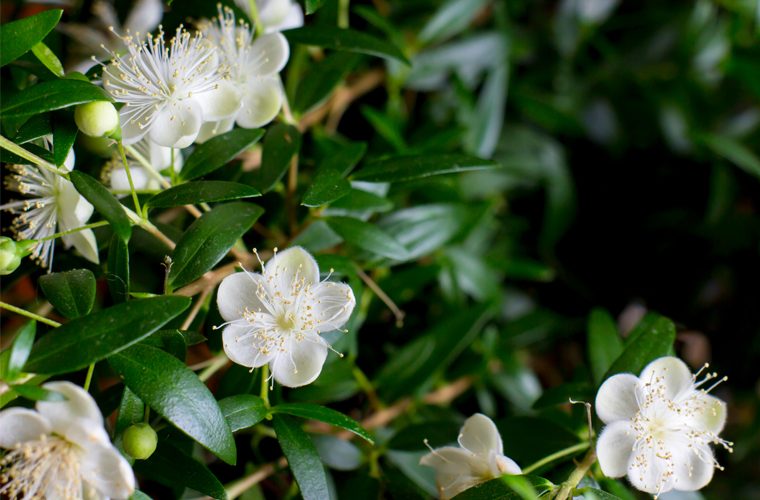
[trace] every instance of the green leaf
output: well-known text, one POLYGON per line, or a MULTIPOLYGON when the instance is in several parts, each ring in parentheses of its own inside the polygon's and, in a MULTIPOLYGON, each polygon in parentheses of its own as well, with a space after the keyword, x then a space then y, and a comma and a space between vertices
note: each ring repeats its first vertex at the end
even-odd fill
POLYGON ((286 457, 304 500, 322 500, 330 497, 326 475, 318 454, 314 445, 310 438, 292 418, 280 415, 273 415, 273 426, 279 443, 286 457))
POLYGON ((468 126, 465 141, 467 151, 482 157, 492 157, 501 136, 509 79, 507 56, 505 55, 505 63, 496 66, 488 73, 482 90, 478 98, 478 102, 468 126))
POLYGON ((366 143, 350 143, 339 149, 336 153, 329 156, 321 162, 313 180, 306 193, 302 202, 305 206, 314 207, 326 204, 343 197, 351 191, 351 184, 344 178, 361 159, 366 151, 366 143))
POLYGON ((62 15, 62 10, 57 9, 44 11, 36 15, 0 25, 0 66, 3 66, 16 59, 34 47, 37 43, 41 42, 50 31, 56 26, 62 15))
POLYGON ((345 52, 337 52, 327 56, 321 61, 311 63, 301 79, 295 95, 294 109, 299 112, 304 113, 308 111, 325 100, 333 90, 350 72, 363 57, 357 54, 345 52))
POLYGON ((288 404, 281 404, 272 408, 272 413, 283 413, 304 418, 321 421, 350 431, 366 440, 371 444, 374 444, 374 439, 359 423, 337 411, 323 406, 309 403, 292 403, 288 404))
POLYGON ((675 342, 676 332, 675 326, 672 321, 664 317, 647 320, 646 316, 644 321, 648 321, 646 327, 630 334, 624 350, 620 356, 616 359, 603 378, 606 379, 615 374, 624 372, 638 375, 648 363, 659 357, 669 355, 675 342))
POLYGON ((733 164, 748 173, 756 177, 760 178, 760 159, 748 148, 734 139, 726 136, 716 135, 706 135, 701 138, 705 145, 709 148, 716 154, 726 159, 733 164))
POLYGON ((330 204, 330 214, 335 213, 337 211, 374 213, 375 212, 387 212, 393 208, 393 202, 386 198, 365 190, 352 188, 346 195, 335 201, 330 204))
POLYGON ((424 155, 404 156, 391 157, 375 161, 354 173, 353 179, 374 182, 396 182, 413 180, 438 175, 497 168, 499 164, 493 161, 460 154, 428 154, 424 155))
POLYGON ((105 274, 106 278, 113 302, 118 304, 124 302, 128 299, 130 291, 130 276, 128 243, 122 240, 115 232, 110 242, 106 272, 105 274))
POLYGON ((144 404, 129 388, 125 386, 119 406, 116 424, 116 433, 120 434, 130 426, 136 423, 142 422, 144 418, 144 404))
POLYGON ((593 309, 590 315, 588 325, 588 339, 587 343, 589 360, 594 381, 597 385, 601 382, 604 375, 623 351, 623 343, 614 320, 607 311, 600 309, 593 309))
POLYGON ((261 167, 253 174, 251 184, 263 193, 269 192, 282 177, 288 168, 293 157, 301 148, 301 135, 295 127, 284 124, 278 124, 269 128, 264 139, 261 167))
POLYGON ((584 488, 581 490, 583 493, 582 498, 585 500, 622 500, 617 496, 596 488, 584 488))
POLYGON ((399 124, 389 116, 375 109, 368 106, 362 106, 361 113, 379 135, 393 147, 395 153, 402 153, 408 148, 402 134, 399 124))
POLYGON ((32 115, 95 101, 110 101, 108 94, 102 89, 88 82, 71 79, 57 79, 39 83, 4 99, 0 111, 4 117, 16 117, 32 115))
POLYGON ((149 337, 142 341, 143 344, 156 347, 172 355, 181 361, 185 361, 187 346, 185 338, 179 330, 175 329, 166 329, 164 330, 159 330, 149 337))
POLYGON ((457 500, 538 500, 556 487, 548 480, 537 476, 525 475, 504 475, 504 476, 487 481, 477 486, 468 489, 453 498, 457 500))
POLYGON ((230 428, 210 391, 184 363, 157 348, 142 344, 138 344, 111 357, 108 362, 122 378, 126 386, 148 405, 179 429, 227 463, 234 465, 236 460, 235 444, 230 428))
POLYGON ((488 0, 447 0, 435 13, 420 31, 418 36, 421 43, 428 44, 438 42, 451 37, 466 29, 471 22, 481 11, 488 2, 488 0))
POLYGON ((64 401, 67 399, 60 393, 53 391, 31 384, 11 385, 12 390, 24 398, 35 401, 64 401))
POLYGON ((323 6, 324 0, 305 0, 305 5, 306 15, 310 15, 317 11, 317 10, 323 6))
POLYGON ((20 145, 43 137, 52 133, 49 114, 41 114, 29 118, 19 129, 16 135, 13 139, 15 143, 20 145))
POLYGON ((36 333, 36 321, 30 321, 20 328, 17 332, 10 350, 5 374, 1 378, 8 380, 13 380, 22 370, 30 354, 36 333))
POLYGON ((318 26, 309 26, 283 31, 282 33, 292 43, 298 43, 343 51, 354 52, 376 56, 409 64, 408 60, 396 46, 388 42, 357 30, 318 26))
POLYGON ((184 453, 168 440, 163 440, 159 445, 154 453, 146 460, 136 461, 134 468, 138 473, 165 485, 170 487, 183 486, 194 490, 217 499, 226 499, 227 495, 223 485, 206 466, 184 453))
POLYGON ((23 371, 53 375, 75 371, 114 354, 145 338, 186 309, 190 303, 190 298, 176 296, 162 296, 126 302, 71 321, 54 330, 37 341, 23 371))
POLYGON ((405 260, 408 256, 408 250, 394 238, 379 228, 375 225, 350 217, 330 217, 325 219, 330 227, 334 231, 350 244, 374 254, 396 260, 405 260))
POLYGON ((206 175, 221 167, 255 144, 263 136, 264 131, 260 129, 249 129, 237 128, 228 132, 210 139, 202 144, 198 145, 192 153, 186 160, 179 175, 183 180, 189 180, 206 175))
POLYGON ((269 412, 264 402, 260 397, 249 394, 243 394, 229 397, 219 401, 219 406, 230 427, 231 431, 234 432, 254 426, 265 418, 269 412))
POLYGON ((122 205, 102 184, 92 177, 84 173, 74 169, 69 175, 71 180, 79 193, 87 199, 95 208, 110 224, 114 232, 126 243, 130 238, 132 230, 130 221, 122 205))
POLYGON ((191 181, 168 189, 157 194, 146 201, 145 205, 154 208, 164 208, 208 202, 216 202, 260 196, 260 192, 254 188, 244 184, 226 181, 191 181))
POLYGON ((204 213, 201 217, 192 223, 182 236, 173 252, 173 263, 168 276, 169 284, 175 287, 181 286, 195 280, 219 262, 227 253, 239 238, 250 229, 263 212, 262 208, 256 205, 242 202, 234 202, 215 207, 212 211, 204 213))
POLYGON ((355 444, 335 436, 329 435, 313 435, 312 440, 319 455, 322 462, 329 467, 336 470, 345 471, 356 470, 362 465, 363 459, 362 452, 355 444))
POLYGON ((73 319, 86 315, 91 311, 94 304, 96 293, 96 281, 92 271, 85 269, 76 269, 69 271, 49 274, 41 276, 38 282, 49 302, 64 316, 69 319, 73 319))
POLYGON ((40 42, 34 45, 31 49, 33 53, 42 64, 52 72, 56 77, 64 77, 64 69, 59 59, 47 45, 40 41, 40 42))
POLYGON ((53 133, 54 161, 57 166, 63 165, 71 150, 78 134, 78 130, 73 121, 73 116, 69 113, 63 112, 53 114, 53 133))

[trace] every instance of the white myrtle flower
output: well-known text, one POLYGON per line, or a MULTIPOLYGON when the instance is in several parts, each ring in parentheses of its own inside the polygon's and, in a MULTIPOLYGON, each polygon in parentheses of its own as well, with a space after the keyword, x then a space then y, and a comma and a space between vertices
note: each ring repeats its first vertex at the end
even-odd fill
POLYGON ((702 385, 718 376, 710 372, 700 380, 696 379, 702 370, 693 375, 684 362, 674 357, 662 357, 646 366, 639 377, 632 374, 620 374, 612 376, 603 383, 596 396, 596 413, 606 425, 599 438, 596 449, 602 472, 609 477, 627 476, 632 485, 642 491, 656 495, 672 490, 693 491, 700 489, 710 482, 715 468, 720 468, 710 447, 711 442, 720 444, 730 451, 732 444, 718 437, 726 421, 726 404, 707 393, 726 378, 721 379, 706 390, 702 385))
MULTIPOLYGON (((72 231, 85 225, 93 213, 94 207, 77 191, 72 183, 58 174, 33 165, 7 165, 15 173, 5 178, 6 188, 26 196, 25 200, 15 200, 0 206, 0 210, 4 210, 18 215, 14 220, 11 228, 18 240, 41 240, 60 232, 72 231)), ((85 229, 60 236, 66 248, 74 247, 88 260, 97 264, 99 260, 96 239, 91 229, 85 229)), ((38 264, 48 269, 52 268, 55 240, 51 239, 37 243, 32 253, 38 264)), ((72 149, 60 169, 70 172, 74 166, 74 154, 72 149)), ((50 150, 52 142, 48 137, 43 140, 50 150)))
POLYGON ((266 364, 270 365, 273 379, 286 387, 299 387, 313 382, 318 376, 326 359, 330 345, 320 334, 340 329, 348 321, 356 302, 351 288, 345 284, 320 280, 319 268, 313 257, 302 248, 296 246, 274 255, 262 268, 262 274, 245 271, 230 275, 223 280, 218 290, 217 303, 220 314, 224 318, 223 347, 228 357, 234 362, 252 369, 266 364))
MULTIPOLYGON (((128 148, 126 154, 134 187, 138 191, 156 191, 162 189, 162 184, 155 174, 171 168, 172 162, 172 148, 164 147, 157 144, 145 137, 131 146, 140 157, 139 161, 128 148), (155 173, 151 172, 145 168, 140 160, 147 162, 155 173)), ((115 156, 105 169, 105 178, 114 192, 122 194, 130 192, 130 184, 121 158, 115 156)), ((174 172, 180 172, 183 165, 183 157, 179 150, 174 150, 174 172)), ((167 180, 167 177, 159 176, 167 180)))
POLYGON ((0 460, 0 496, 4 498, 91 499, 105 498, 126 499, 135 491, 135 477, 129 464, 112 445, 104 428, 103 418, 93 398, 81 388, 69 382, 60 381, 43 384, 44 388, 64 394, 66 401, 47 402, 43 401, 36 402, 36 411, 25 408, 11 408, 0 412, 0 447, 6 451, 0 460))
POLYGON ((235 113, 222 120, 210 120, 204 124, 198 138, 201 142, 213 136, 231 130, 235 123, 244 128, 255 128, 265 125, 274 119, 282 107, 283 93, 278 73, 283 69, 289 59, 289 46, 284 36, 279 33, 270 33, 254 39, 250 26, 241 20, 237 22, 232 9, 220 7, 219 16, 202 24, 202 30, 207 39, 218 47, 228 78, 221 82, 217 88, 210 92, 210 100, 224 100, 233 94, 238 96, 239 106, 235 113))
POLYGON ((461 429, 458 438, 459 447, 448 446, 436 449, 421 458, 420 464, 434 468, 436 472, 436 481, 441 499, 451 498, 468 489, 489 480, 507 474, 522 474, 521 468, 511 459, 503 454, 503 444, 497 428, 493 421, 483 414, 477 413, 467 419, 461 429))
MULTIPOLYGON (((270 33, 283 31, 289 29, 301 27, 304 23, 304 14, 298 2, 291 0, 254 0, 257 8, 259 18, 264 28, 265 33, 270 33)), ((251 3, 253 0, 235 0, 235 4, 251 18, 251 3)))
POLYGON ((159 35, 142 40, 128 34, 123 36, 128 52, 124 55, 112 54, 113 61, 103 68, 103 86, 115 100, 125 104, 120 111, 120 119, 124 144, 131 144, 146 136, 161 146, 179 148, 187 147, 195 140, 204 121, 217 121, 233 115, 240 107, 237 96, 229 86, 221 85, 222 80, 216 48, 199 33, 192 35, 180 26, 168 44, 164 40, 164 31, 159 27, 159 35))

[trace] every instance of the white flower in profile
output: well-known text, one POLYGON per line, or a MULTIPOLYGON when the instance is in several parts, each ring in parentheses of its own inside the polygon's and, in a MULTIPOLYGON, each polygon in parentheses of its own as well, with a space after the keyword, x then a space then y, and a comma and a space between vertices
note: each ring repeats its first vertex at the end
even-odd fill
MULTIPOLYGON (((154 191, 162 189, 162 183, 160 179, 169 179, 159 173, 170 168, 172 164, 172 148, 160 146, 145 137, 126 150, 126 155, 133 183, 137 191, 154 191), (151 169, 144 167, 143 162, 148 163, 151 169)), ((130 192, 130 184, 122 160, 117 155, 108 165, 105 170, 106 174, 106 179, 113 191, 119 194, 125 194, 130 192)), ((174 150, 174 172, 180 172, 183 165, 183 157, 180 151, 174 150)))
POLYGON ((460 431, 458 438, 459 447, 448 446, 436 449, 421 458, 420 464, 434 468, 436 472, 436 481, 441 500, 451 498, 468 489, 489 480, 507 474, 522 474, 521 468, 511 459, 503 454, 503 443, 497 428, 493 421, 485 415, 477 413, 467 419, 460 431))
POLYGON ((70 382, 60 381, 43 384, 43 388, 63 394, 66 400, 53 402, 38 401, 36 405, 36 411, 25 408, 10 408, 0 412, 0 447, 6 451, 0 460, 0 497, 30 499, 34 498, 61 499, 103 498, 126 499, 135 492, 135 477, 129 464, 112 445, 104 428, 103 418, 95 402, 87 392, 70 382))
POLYGON ((700 371, 693 375, 684 362, 674 357, 662 357, 646 366, 639 377, 632 374, 620 374, 612 376, 603 383, 596 396, 596 413, 606 425, 599 438, 596 449, 602 472, 609 477, 627 476, 633 486, 644 492, 656 495, 672 490, 691 491, 699 490, 710 482, 715 468, 720 468, 710 447, 711 443, 720 444, 730 451, 732 444, 718 437, 726 421, 726 404, 707 393, 725 378, 705 390, 702 385, 718 376, 709 373, 698 381, 700 371))
POLYGON ((157 36, 139 40, 128 34, 122 37, 128 49, 125 55, 112 54, 114 60, 103 69, 103 85, 114 100, 125 104, 120 111, 120 120, 124 144, 131 144, 146 136, 161 146, 179 148, 187 147, 195 140, 204 121, 214 121, 226 118, 236 113, 240 105, 237 95, 226 86, 221 86, 222 74, 219 70, 219 59, 216 48, 199 33, 192 35, 180 26, 168 44, 164 40, 164 33, 160 28, 157 36), (219 92, 209 92, 221 88, 219 92))
POLYGON ((291 0, 235 0, 236 5, 242 10, 251 18, 251 2, 254 1, 257 7, 259 19, 264 27, 265 33, 270 33, 283 31, 289 29, 301 27, 304 23, 304 14, 298 2, 291 0))
MULTIPOLYGON (((8 165, 8 169, 15 173, 6 177, 5 184, 8 189, 26 196, 25 200, 14 200, 0 206, 0 210, 4 210, 18 215, 14 220, 11 228, 17 240, 42 240, 59 232, 73 231, 85 225, 93 213, 94 207, 84 197, 79 194, 72 183, 58 174, 33 165, 8 165)), ((99 262, 96 239, 91 229, 85 229, 60 236, 66 248, 74 247, 88 260, 95 263, 99 262)), ((38 264, 48 269, 52 268, 55 243, 54 239, 38 242, 32 253, 38 264)), ((61 169, 70 172, 74 166, 74 154, 72 148, 61 169)), ((47 137, 44 142, 50 149, 52 142, 47 137)))
POLYGON ((242 21, 236 21, 234 12, 226 7, 220 7, 218 16, 211 21, 207 21, 201 25, 201 29, 208 40, 218 47, 227 78, 219 84, 215 90, 211 91, 209 100, 226 100, 228 95, 237 94, 240 104, 239 109, 233 114, 222 120, 210 120, 204 124, 198 140, 203 141, 213 136, 230 130, 235 123, 244 128, 255 128, 265 125, 274 119, 282 107, 283 93, 278 73, 283 69, 289 59, 289 46, 284 36, 279 33, 266 34, 254 39, 250 26, 242 21))

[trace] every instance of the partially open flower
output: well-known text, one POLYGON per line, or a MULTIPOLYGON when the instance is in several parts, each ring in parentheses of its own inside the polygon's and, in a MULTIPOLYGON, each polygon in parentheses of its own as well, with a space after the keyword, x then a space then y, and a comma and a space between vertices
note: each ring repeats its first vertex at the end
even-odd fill
POLYGON ((36 498, 59 499, 103 498, 126 499, 135 491, 135 477, 129 464, 112 445, 104 428, 103 418, 95 402, 89 394, 81 388, 69 382, 61 381, 43 384, 44 388, 61 393, 67 400, 52 402, 39 401, 36 406, 37 411, 24 408, 11 408, 0 412, 0 447, 6 451, 0 460, 0 496, 4 498, 36 498))
MULTIPOLYGON (((289 29, 301 27, 304 23, 304 17, 302 9, 298 2, 293 0, 254 0, 258 11, 258 15, 266 33, 280 32, 289 29)), ((235 0, 236 5, 251 17, 250 0, 235 0)))
POLYGON ((221 283, 218 291, 217 302, 220 314, 225 320, 223 335, 223 348, 233 362, 252 368, 270 364, 274 380, 287 387, 296 387, 312 383, 320 373, 330 347, 328 343, 320 334, 340 329, 348 320, 355 305, 355 297, 350 287, 345 284, 320 280, 319 268, 313 257, 301 247, 293 247, 276 254, 262 269, 262 274, 245 271, 228 276, 221 283))
MULTIPOLYGON (((168 181, 172 164, 175 172, 180 172, 183 165, 183 157, 180 151, 175 149, 172 159, 172 148, 161 146, 145 137, 127 149, 126 156, 130 168, 130 172, 134 186, 137 191, 156 191, 162 189, 165 185, 161 179, 168 181), (151 168, 146 168, 142 163, 147 163, 151 168)), ((104 173, 104 181, 110 184, 112 190, 117 194, 128 194, 130 190, 129 180, 121 158, 116 156, 108 163, 104 173)))
POLYGON ((458 437, 459 447, 448 446, 432 450, 420 460, 420 464, 435 468, 436 472, 436 481, 441 499, 452 498, 467 489, 494 478, 507 474, 522 474, 521 469, 513 460, 503 455, 503 443, 496 426, 490 418, 478 413, 466 420, 458 437))
POLYGON ((725 377, 705 390, 701 386, 718 376, 714 373, 705 375, 701 380, 697 379, 699 372, 694 376, 684 362, 674 357, 664 357, 651 362, 638 377, 632 374, 618 374, 607 379, 599 389, 596 399, 596 410, 601 420, 607 424, 599 438, 597 445, 597 455, 603 473, 610 477, 621 477, 626 475, 633 486, 642 491, 656 495, 672 490, 692 491, 701 489, 710 482, 715 468, 720 468, 710 447, 711 443, 720 444, 730 451, 732 444, 718 437, 726 421, 726 407, 724 402, 707 393, 725 377))
POLYGON ((119 117, 118 112, 110 102, 106 101, 95 101, 80 105, 75 108, 74 118, 78 128, 84 134, 91 137, 102 137, 110 135, 116 132, 119 126, 119 117))

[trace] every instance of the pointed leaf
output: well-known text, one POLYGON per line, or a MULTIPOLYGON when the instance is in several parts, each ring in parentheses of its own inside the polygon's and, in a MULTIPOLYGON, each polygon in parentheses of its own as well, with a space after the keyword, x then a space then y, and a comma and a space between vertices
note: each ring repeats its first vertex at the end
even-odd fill
POLYGON ((49 274, 41 276, 38 282, 49 302, 64 316, 69 319, 73 319, 86 315, 91 311, 94 304, 96 292, 96 281, 92 272, 86 269, 76 269, 69 271, 49 274))
POLYGON ((664 317, 650 318, 645 318, 646 326, 630 334, 624 350, 620 356, 616 359, 603 378, 603 380, 615 374, 624 372, 638 375, 648 363, 659 357, 665 356, 671 353, 676 336, 676 329, 672 321, 664 317))
POLYGON ((369 443, 374 444, 374 439, 358 422, 335 410, 319 405, 308 403, 291 403, 277 405, 270 410, 274 413, 283 413, 309 419, 321 421, 350 431, 368 441, 369 443))
POLYGON ((408 252, 404 246, 400 244, 397 240, 374 225, 351 217, 330 217, 325 219, 329 226, 346 241, 357 247, 377 255, 397 260, 405 260, 408 256, 408 252))
POLYGON ((111 239, 108 255, 107 267, 105 275, 113 302, 118 303, 124 302, 128 299, 130 291, 130 281, 129 254, 128 243, 121 239, 115 232, 111 239))
POLYGON ((63 11, 58 9, 44 11, 36 15, 0 25, 0 66, 3 66, 16 59, 31 49, 38 43, 42 41, 45 37, 56 25, 60 19, 63 11))
POLYGON ((222 181, 191 181, 168 189, 157 194, 146 201, 145 205, 155 208, 164 208, 208 202, 215 202, 260 196, 261 192, 250 186, 234 182, 222 181))
POLYGON ((279 415, 273 415, 273 424, 278 440, 300 489, 301 494, 305 500, 322 500, 330 497, 325 471, 313 442, 296 421, 290 417, 279 415))
POLYGON ((264 402, 260 397, 250 394, 239 395, 228 397, 219 401, 219 406, 233 432, 254 426, 265 418, 269 412, 264 402))
POLYGON ((373 162, 353 174, 353 179, 374 182, 396 182, 414 180, 436 175, 458 173, 479 170, 498 168, 499 164, 493 161, 460 154, 428 154, 424 155, 404 156, 391 157, 373 162))
POLYGON ((39 83, 21 91, 4 99, 0 109, 0 113, 5 117, 15 117, 26 116, 64 108, 95 101, 110 101, 111 99, 105 91, 89 82, 71 79, 58 79, 39 83))
POLYGON ((80 171, 74 170, 69 175, 71 180, 78 192, 88 200, 94 207, 110 224, 114 232, 126 243, 131 237, 131 224, 122 205, 102 184, 92 177, 80 171))
POLYGON ((343 51, 361 53, 398 61, 409 65, 408 60, 399 48, 389 42, 363 32, 355 30, 323 26, 310 26, 287 30, 282 32, 291 43, 298 43, 343 51))
POLYGON ((36 321, 30 321, 20 328, 16 334, 11 347, 6 370, 4 375, 0 378, 7 380, 13 380, 22 371, 23 367, 27 360, 31 351, 36 333, 36 321))
POLYGON ((264 131, 260 129, 249 129, 237 128, 228 132, 210 139, 202 144, 198 145, 185 162, 179 176, 186 181, 211 173, 224 165, 255 144, 263 136, 264 131))
POLYGON ((593 309, 589 318, 588 329, 588 347, 589 359, 594 380, 597 384, 601 382, 604 375, 616 359, 619 357, 623 350, 623 343, 613 319, 608 312, 602 309, 593 309))
POLYGON ((284 124, 277 124, 269 129, 264 140, 261 167, 253 173, 251 184, 263 193, 270 191, 278 181, 282 178, 289 166, 293 156, 299 152, 301 145, 301 134, 295 127, 284 124))

